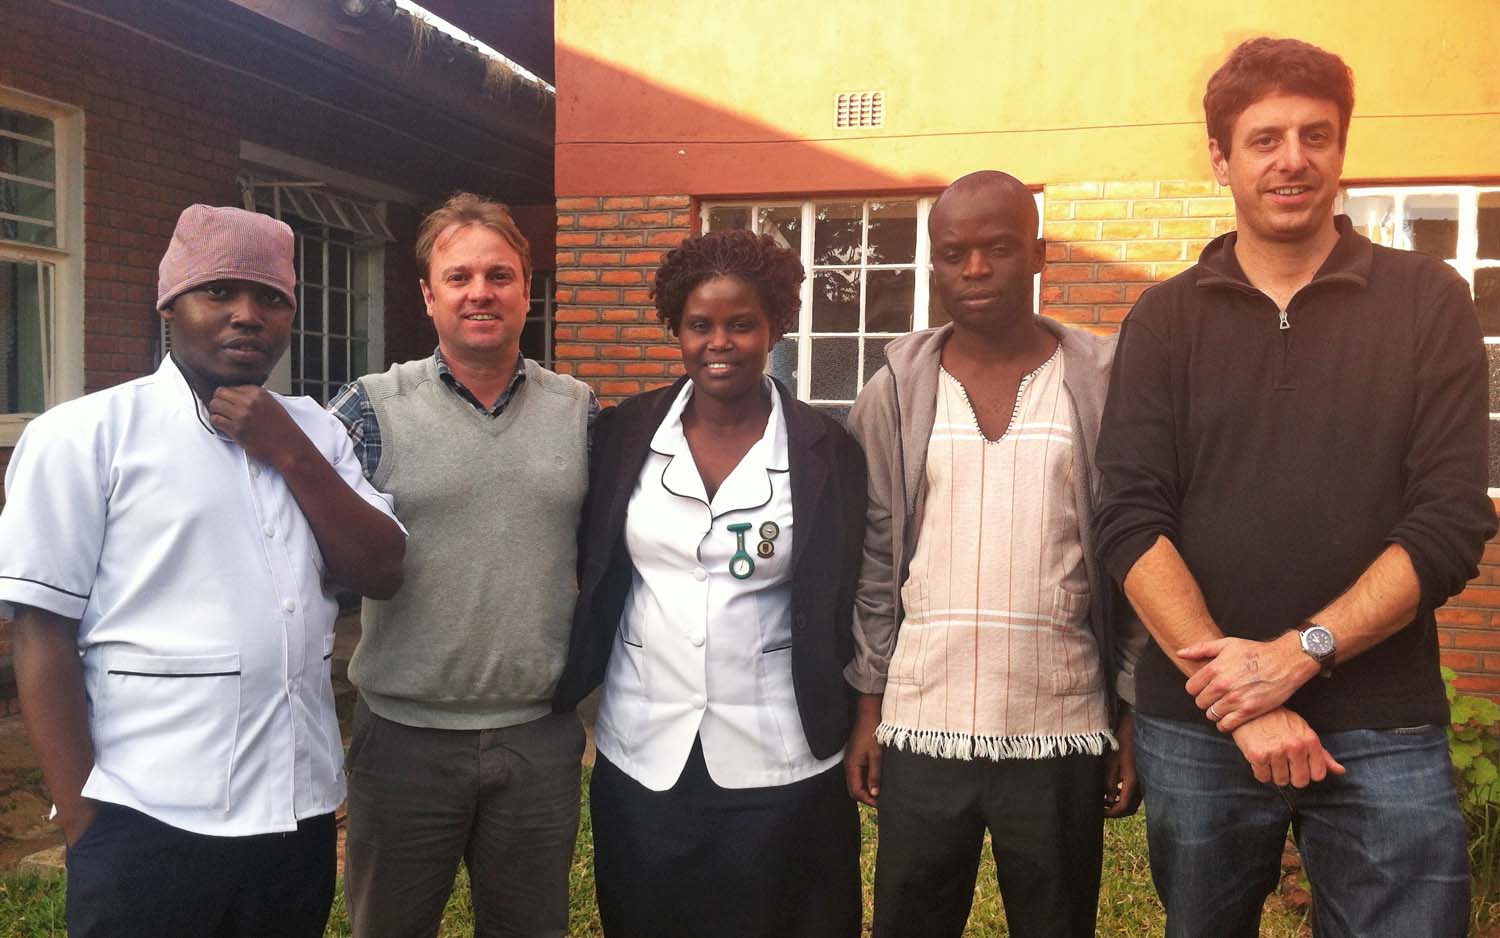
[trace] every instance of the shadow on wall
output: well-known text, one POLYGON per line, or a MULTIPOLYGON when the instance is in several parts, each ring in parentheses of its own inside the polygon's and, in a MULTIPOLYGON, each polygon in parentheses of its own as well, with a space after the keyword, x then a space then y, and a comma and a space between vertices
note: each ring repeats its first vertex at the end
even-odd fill
MULTIPOLYGON (((952 180, 928 173, 902 175, 836 151, 836 144, 803 140, 782 128, 745 118, 719 104, 696 98, 559 43, 556 51, 558 77, 556 159, 556 190, 559 197, 658 194, 681 194, 721 196, 779 194, 811 195, 830 192, 900 192, 940 190, 952 180), (610 110, 610 124, 640 128, 628 138, 592 138, 588 130, 601 107, 610 110)), ((890 148, 905 147, 903 139, 891 138, 890 148)), ((976 164, 954 174, 988 167, 976 164)), ((851 131, 852 138, 872 131, 851 131)))

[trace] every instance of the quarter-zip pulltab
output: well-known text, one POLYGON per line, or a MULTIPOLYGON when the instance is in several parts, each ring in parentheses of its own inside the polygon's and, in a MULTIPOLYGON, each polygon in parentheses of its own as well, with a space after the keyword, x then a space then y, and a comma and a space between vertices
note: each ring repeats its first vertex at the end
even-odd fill
POLYGON ((1286 331, 1290 329, 1290 325, 1287 312, 1285 309, 1278 310, 1279 316, 1279 331, 1286 331))

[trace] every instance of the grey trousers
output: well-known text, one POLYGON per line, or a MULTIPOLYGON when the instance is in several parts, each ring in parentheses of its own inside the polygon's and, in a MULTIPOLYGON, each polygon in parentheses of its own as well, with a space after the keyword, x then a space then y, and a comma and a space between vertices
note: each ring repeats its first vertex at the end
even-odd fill
POLYGON ((528 723, 494 730, 459 731, 416 728, 386 720, 370 712, 362 700, 357 705, 348 756, 348 830, 345 867, 345 896, 355 938, 431 938, 437 934, 460 858, 470 874, 476 938, 563 938, 567 933, 569 872, 579 819, 580 767, 585 735, 576 714, 550 715, 528 723))

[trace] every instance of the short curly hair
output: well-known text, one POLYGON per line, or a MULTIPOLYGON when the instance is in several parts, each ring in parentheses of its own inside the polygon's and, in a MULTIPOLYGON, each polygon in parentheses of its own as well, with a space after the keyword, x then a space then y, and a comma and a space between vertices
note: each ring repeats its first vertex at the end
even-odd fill
POLYGON ((1264 97, 1276 93, 1304 96, 1331 101, 1336 105, 1340 116, 1339 149, 1345 148, 1354 102, 1353 72, 1338 55, 1296 39, 1280 39, 1262 36, 1242 42, 1209 79, 1203 101, 1208 134, 1226 158, 1231 154, 1233 124, 1247 108, 1264 97))
POLYGON ((659 319, 668 326, 674 336, 679 333, 685 304, 690 294, 703 282, 722 276, 735 277, 755 289, 767 313, 774 332, 781 335, 795 331, 801 303, 799 289, 806 275, 796 252, 780 246, 770 234, 756 235, 746 229, 714 232, 688 239, 668 253, 656 276, 652 294, 659 319))

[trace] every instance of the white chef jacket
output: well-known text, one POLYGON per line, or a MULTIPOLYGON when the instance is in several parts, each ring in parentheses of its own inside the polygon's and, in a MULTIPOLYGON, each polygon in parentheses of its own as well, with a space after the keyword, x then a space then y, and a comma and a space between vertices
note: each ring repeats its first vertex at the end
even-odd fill
MULTIPOLYGON (((340 738, 329 679, 337 601, 323 583, 323 558, 305 517, 278 472, 250 459, 237 443, 211 427, 206 410, 169 357, 155 374, 60 405, 31 422, 16 447, 6 475, 7 504, 0 516, 0 615, 13 615, 12 603, 22 603, 77 620, 95 762, 82 795, 134 808, 172 826, 198 833, 235 836, 294 830, 298 820, 333 811, 344 797, 340 738)), ((344 427, 311 399, 275 397, 348 485, 394 520, 390 504, 364 478, 344 427)))
POLYGON ((772 407, 765 431, 710 500, 682 430, 681 415, 694 389, 687 381, 655 434, 628 507, 624 536, 633 564, 632 583, 607 667, 595 730, 596 747, 604 756, 649 790, 665 791, 676 783, 698 736, 710 777, 723 789, 785 785, 837 766, 843 753, 819 760, 810 751, 796 703, 791 664, 791 555, 793 524, 786 427, 779 396, 767 380, 772 407), (747 579, 732 577, 729 566, 740 542, 728 525, 750 523, 743 544, 755 567, 747 579), (771 540, 772 556, 763 557, 756 551, 762 540, 771 540), (766 521, 777 527, 774 539, 761 536, 766 521))

